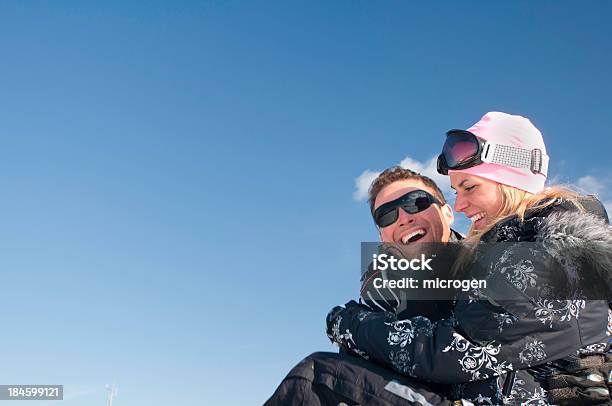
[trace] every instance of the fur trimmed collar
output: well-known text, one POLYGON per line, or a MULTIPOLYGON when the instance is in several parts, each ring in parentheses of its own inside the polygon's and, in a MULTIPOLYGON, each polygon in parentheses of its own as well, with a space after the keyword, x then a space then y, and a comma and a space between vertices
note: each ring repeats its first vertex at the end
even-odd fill
POLYGON ((572 211, 562 211, 553 213, 542 219, 535 240, 542 243, 550 254, 557 258, 561 258, 568 263, 581 264, 588 269, 595 271, 597 276, 607 284, 608 291, 612 293, 612 226, 608 225, 602 218, 591 214, 572 211))

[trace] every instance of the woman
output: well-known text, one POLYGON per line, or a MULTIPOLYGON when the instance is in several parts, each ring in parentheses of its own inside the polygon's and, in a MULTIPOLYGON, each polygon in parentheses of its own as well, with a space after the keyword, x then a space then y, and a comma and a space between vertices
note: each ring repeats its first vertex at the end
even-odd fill
POLYGON ((541 133, 525 118, 492 111, 466 131, 450 130, 438 163, 438 171, 451 176, 451 183, 457 194, 455 209, 466 214, 473 222, 466 243, 477 249, 473 256, 461 258, 459 263, 470 266, 459 277, 471 276, 486 280, 490 288, 485 291, 472 291, 459 297, 450 319, 433 322, 422 316, 400 320, 391 312, 374 312, 354 302, 332 310, 328 316, 328 337, 340 346, 409 376, 427 381, 453 384, 453 399, 466 399, 476 404, 528 404, 547 405, 552 394, 556 403, 577 404, 577 399, 609 400, 604 376, 594 376, 597 388, 563 388, 552 377, 570 363, 576 364, 577 354, 602 355, 609 351, 610 313, 607 301, 612 291, 612 236, 603 207, 600 203, 559 187, 545 188, 548 160, 541 133), (586 288, 597 286, 598 292, 588 291, 591 296, 585 297, 586 288), (562 280, 563 296, 552 288, 559 286, 562 280))

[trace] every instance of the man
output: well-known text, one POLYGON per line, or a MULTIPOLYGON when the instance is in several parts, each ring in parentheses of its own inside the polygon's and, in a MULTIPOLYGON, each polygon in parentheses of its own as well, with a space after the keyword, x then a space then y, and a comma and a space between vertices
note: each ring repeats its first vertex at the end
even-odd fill
MULTIPOLYGON (((389 245, 388 254, 401 257, 410 256, 409 250, 420 254, 429 243, 446 243, 460 240, 462 236, 451 228, 454 218, 452 210, 438 186, 429 178, 407 169, 396 166, 387 169, 378 176, 370 187, 369 194, 370 209, 375 223, 379 231, 380 241, 389 245)), ((391 311, 402 317, 422 316, 436 320, 448 315, 451 306, 449 300, 399 300, 402 296, 406 299, 406 292, 399 289, 380 288, 373 282, 381 275, 381 271, 374 271, 371 266, 362 276, 361 299, 371 308, 384 311, 391 311)), ((393 279, 393 275, 400 277, 407 276, 407 272, 386 272, 385 276, 387 280, 393 279)), ((372 243, 368 248, 377 249, 372 243)), ((440 270, 441 266, 439 263, 435 270, 440 270)), ((438 262, 443 261, 439 255, 438 262)), ((446 256, 450 254, 447 249, 446 256)))
MULTIPOLYGON (((437 387, 433 391, 430 385, 426 386, 407 377, 341 351, 341 354, 327 353, 315 353, 302 360, 284 379, 266 405, 379 405, 434 405, 451 404, 438 394, 444 391, 437 387)), ((396 166, 383 171, 370 187, 369 196, 370 210, 378 229, 381 242, 408 245, 415 242, 445 242, 454 241, 462 237, 450 228, 455 217, 438 186, 429 178, 407 169, 396 166)), ((377 306, 388 310, 380 300, 366 301, 371 306, 377 306)), ((367 289, 362 289, 362 295, 367 293, 367 289)))

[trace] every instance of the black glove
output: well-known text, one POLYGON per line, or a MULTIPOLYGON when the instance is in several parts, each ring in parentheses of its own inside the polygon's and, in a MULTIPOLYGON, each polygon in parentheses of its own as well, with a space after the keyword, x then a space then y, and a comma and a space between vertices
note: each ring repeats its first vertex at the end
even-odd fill
POLYGON ((333 325, 337 318, 344 309, 345 311, 344 307, 340 306, 336 306, 329 311, 326 318, 326 333, 331 342, 334 343, 334 337, 332 334, 332 329, 333 325))
POLYGON ((351 300, 343 306, 337 306, 331 309, 326 318, 326 332, 328 337, 332 342, 344 347, 351 349, 352 341, 351 335, 348 332, 348 328, 352 323, 355 316, 360 320, 372 311, 370 308, 351 300))

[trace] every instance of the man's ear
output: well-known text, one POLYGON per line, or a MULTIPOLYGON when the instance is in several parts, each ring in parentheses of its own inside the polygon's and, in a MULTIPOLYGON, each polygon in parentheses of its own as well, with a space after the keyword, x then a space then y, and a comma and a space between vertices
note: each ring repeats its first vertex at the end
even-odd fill
POLYGON ((454 214, 453 210, 449 204, 445 204, 445 205, 441 207, 442 214, 446 219, 448 223, 449 227, 453 225, 454 221, 454 214))

